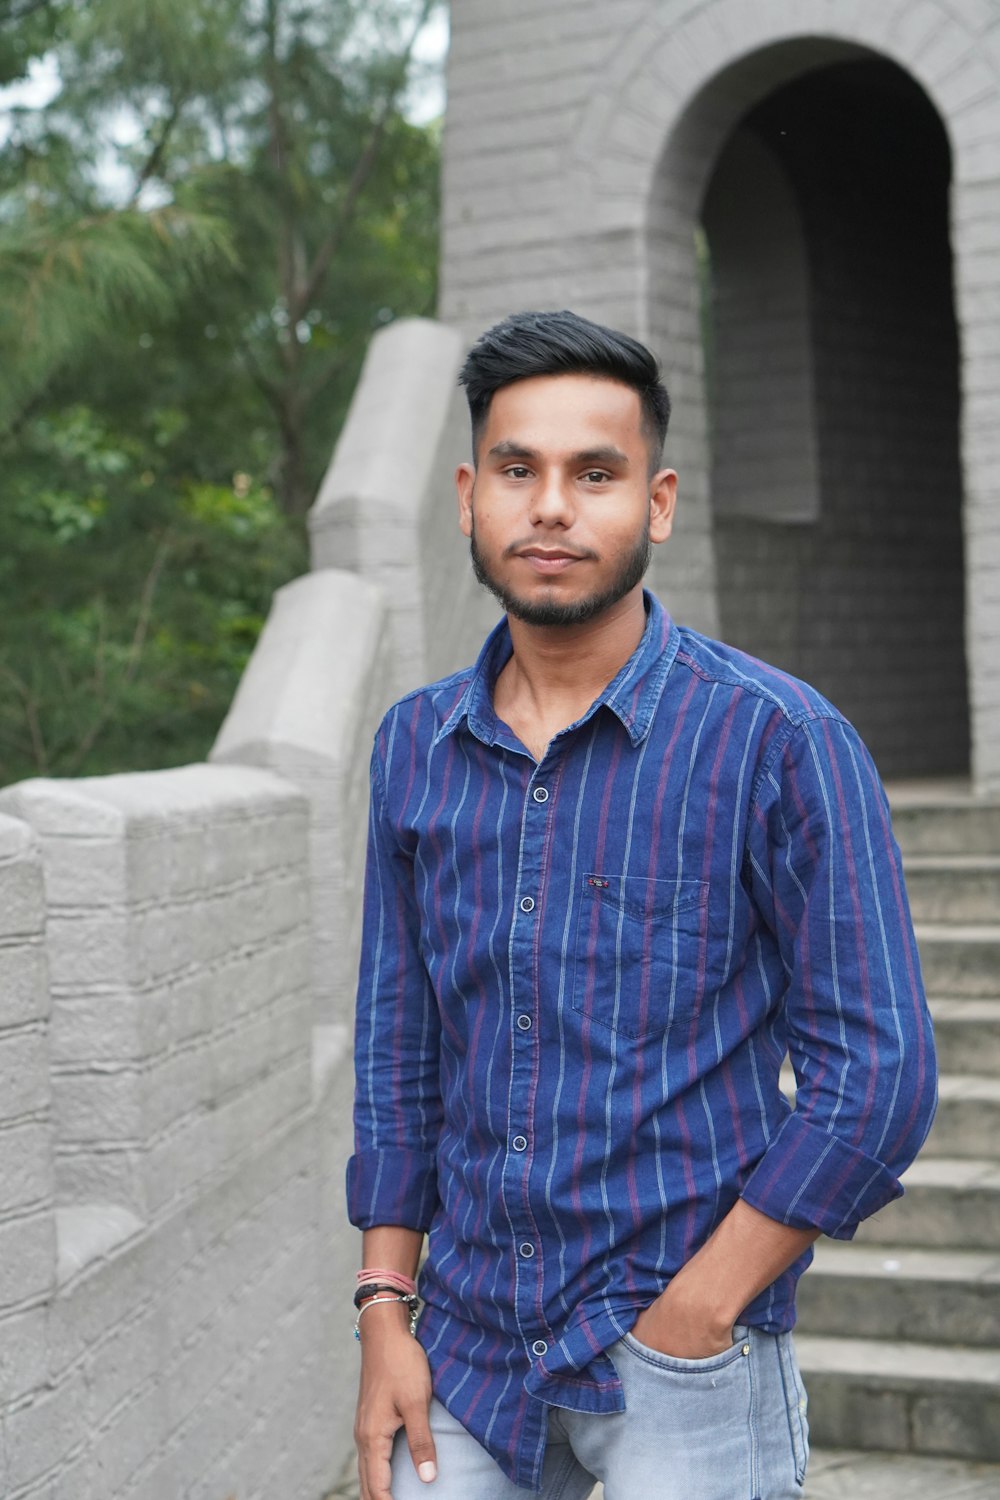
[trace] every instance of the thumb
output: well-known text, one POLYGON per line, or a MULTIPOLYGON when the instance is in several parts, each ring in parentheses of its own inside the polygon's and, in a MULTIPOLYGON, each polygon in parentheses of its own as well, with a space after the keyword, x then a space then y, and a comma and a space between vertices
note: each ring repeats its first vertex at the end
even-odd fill
POLYGON ((437 1477, 436 1451, 429 1424, 428 1412, 426 1408, 408 1413, 405 1422, 406 1436, 412 1460, 420 1480, 428 1484, 437 1477))

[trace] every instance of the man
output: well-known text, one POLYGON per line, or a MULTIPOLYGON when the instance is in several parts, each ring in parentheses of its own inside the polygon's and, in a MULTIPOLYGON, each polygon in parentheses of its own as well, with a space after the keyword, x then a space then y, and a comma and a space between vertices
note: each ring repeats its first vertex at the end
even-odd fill
POLYGON ((511 1500, 530 1493, 581 1500, 601 1478, 608 1500, 779 1500, 801 1494, 807 1451, 805 1402, 790 1342, 796 1284, 819 1232, 850 1239, 860 1220, 902 1192, 897 1179, 930 1128, 936 1090, 931 1033, 888 808, 868 753, 844 718, 809 686, 674 623, 641 585, 651 548, 671 535, 678 477, 660 460, 670 407, 652 355, 634 340, 565 312, 510 317, 478 340, 462 371, 472 417, 474 461, 457 470, 459 513, 478 577, 507 609, 474 667, 408 696, 388 713, 376 738, 357 1034, 356 1151, 348 1169, 351 1219, 365 1231, 358 1325, 363 1364, 356 1430, 363 1500, 411 1500, 431 1480, 439 1500, 511 1500), (410 1336, 410 1293, 425 1232, 430 1233, 417 1338, 410 1336), (786 1050, 798 1081, 794 1111, 778 1085, 786 1050))

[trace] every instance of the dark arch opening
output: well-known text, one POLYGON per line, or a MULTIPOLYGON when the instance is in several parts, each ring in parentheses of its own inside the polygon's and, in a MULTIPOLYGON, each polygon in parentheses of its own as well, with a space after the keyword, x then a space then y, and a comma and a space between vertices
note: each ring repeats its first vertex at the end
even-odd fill
POLYGON ((950 152, 944 126, 928 98, 908 74, 884 59, 842 61, 804 73, 767 96, 744 116, 720 154, 704 199, 702 222, 708 246, 707 379, 712 447, 713 532, 723 637, 813 682, 856 723, 887 777, 964 774, 969 756, 959 422, 959 348, 953 302, 949 216, 950 152))

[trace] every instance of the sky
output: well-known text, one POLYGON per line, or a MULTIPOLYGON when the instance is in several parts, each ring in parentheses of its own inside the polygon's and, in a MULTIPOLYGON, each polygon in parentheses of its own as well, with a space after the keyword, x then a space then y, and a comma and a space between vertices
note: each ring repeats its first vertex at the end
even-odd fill
MULTIPOLYGON (((447 52, 449 33, 447 8, 443 6, 437 9, 418 37, 413 52, 416 77, 408 92, 405 110, 407 116, 414 124, 425 124, 443 114, 445 105, 444 69, 440 66, 447 52)), ((8 110, 18 107, 38 108, 49 102, 58 90, 59 76, 54 55, 33 61, 27 78, 0 90, 0 144, 9 132, 8 110)), ((132 114, 122 111, 109 122, 113 145, 128 145, 142 134, 140 123, 132 114)), ((120 174, 123 186, 132 182, 132 175, 117 165, 112 146, 98 174, 112 192, 120 174)))

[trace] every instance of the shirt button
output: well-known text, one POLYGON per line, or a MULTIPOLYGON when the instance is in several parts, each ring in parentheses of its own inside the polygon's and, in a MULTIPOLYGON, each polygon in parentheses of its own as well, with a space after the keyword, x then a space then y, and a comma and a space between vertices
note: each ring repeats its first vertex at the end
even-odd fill
POLYGON ((512 1141, 512 1146, 515 1151, 520 1152, 525 1150, 528 1143, 526 1138, 522 1135, 516 1135, 512 1141))
POLYGON ((532 1258, 535 1253, 534 1246, 529 1242, 522 1242, 518 1248, 520 1256, 525 1259, 532 1258))
POLYGON ((520 909, 526 913, 530 913, 535 908, 535 902, 533 898, 529 896, 524 896, 520 902, 520 909))
POLYGON ((517 1017, 516 1023, 518 1028, 525 1032, 530 1030, 532 1026, 532 1018, 526 1014, 522 1014, 517 1017))
POLYGON ((532 1346, 532 1351, 535 1355, 540 1357, 544 1355, 547 1351, 548 1346, 546 1341, 540 1339, 533 1342, 532 1346))
POLYGON ((548 790, 544 787, 540 786, 534 789, 533 793, 533 797, 536 803, 543 803, 547 801, 549 796, 548 790))

